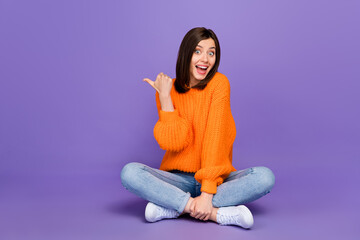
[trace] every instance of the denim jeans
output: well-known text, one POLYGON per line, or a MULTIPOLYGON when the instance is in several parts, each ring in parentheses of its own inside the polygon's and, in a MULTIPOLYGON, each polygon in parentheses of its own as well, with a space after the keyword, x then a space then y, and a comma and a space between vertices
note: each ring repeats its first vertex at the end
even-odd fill
MULTIPOLYGON (((121 180, 122 184, 126 189, 144 199, 166 208, 173 209, 180 213, 182 213, 190 197, 196 197, 200 195, 201 184, 194 179, 195 173, 189 173, 176 170, 168 171, 164 171, 150 167, 144 164, 135 162, 132 162, 125 165, 121 172, 121 180)), ((217 192, 213 197, 212 203, 214 207, 234 206, 251 202, 269 193, 275 182, 275 177, 271 170, 265 167, 254 167, 233 172, 226 178, 222 184, 217 187, 217 192)))

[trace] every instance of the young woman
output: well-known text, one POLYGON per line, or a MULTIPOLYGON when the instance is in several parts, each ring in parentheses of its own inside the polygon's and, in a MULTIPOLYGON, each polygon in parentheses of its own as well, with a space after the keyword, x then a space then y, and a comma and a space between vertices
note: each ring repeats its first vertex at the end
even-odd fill
POLYGON ((211 220, 223 225, 236 225, 249 229, 253 224, 253 217, 250 211, 244 204, 255 200, 270 192, 275 182, 275 178, 271 170, 265 167, 255 167, 237 171, 232 165, 232 151, 236 133, 236 129, 230 106, 230 84, 225 75, 217 72, 220 60, 220 46, 216 35, 212 30, 204 28, 193 28, 186 34, 180 46, 176 67, 176 78, 174 79, 162 73, 158 74, 156 80, 143 79, 156 90, 156 100, 159 118, 154 128, 154 136, 160 147, 166 151, 159 169, 152 168, 140 163, 129 163, 121 170, 121 179, 124 187, 140 197, 149 201, 145 210, 146 221, 153 222, 166 218, 176 218, 180 215, 187 213, 194 218, 205 221, 211 220))

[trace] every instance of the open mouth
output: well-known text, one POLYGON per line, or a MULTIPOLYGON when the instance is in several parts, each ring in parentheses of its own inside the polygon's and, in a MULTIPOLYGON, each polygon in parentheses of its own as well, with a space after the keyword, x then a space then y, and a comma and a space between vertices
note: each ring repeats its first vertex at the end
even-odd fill
POLYGON ((208 68, 207 66, 198 65, 194 66, 196 67, 198 73, 203 75, 204 73, 205 75, 208 68))

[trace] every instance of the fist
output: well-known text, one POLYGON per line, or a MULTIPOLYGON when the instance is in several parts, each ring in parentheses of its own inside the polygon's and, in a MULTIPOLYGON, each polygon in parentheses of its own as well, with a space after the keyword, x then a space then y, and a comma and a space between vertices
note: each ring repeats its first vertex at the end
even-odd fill
POLYGON ((155 81, 153 81, 148 78, 144 78, 143 81, 145 81, 151 85, 159 94, 159 95, 168 96, 170 95, 170 92, 173 85, 172 78, 162 72, 158 74, 155 81))

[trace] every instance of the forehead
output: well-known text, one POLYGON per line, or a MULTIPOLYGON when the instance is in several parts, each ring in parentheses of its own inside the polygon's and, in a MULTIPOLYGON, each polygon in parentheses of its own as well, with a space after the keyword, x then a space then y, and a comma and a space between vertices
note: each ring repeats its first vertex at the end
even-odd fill
POLYGON ((213 39, 212 38, 208 38, 208 39, 201 40, 197 45, 202 47, 205 48, 215 47, 215 43, 213 39))

